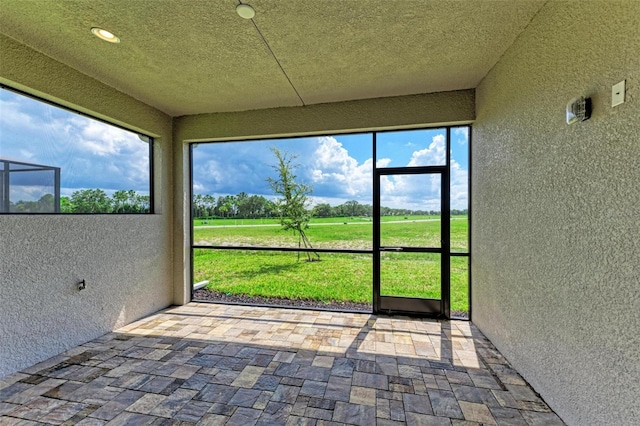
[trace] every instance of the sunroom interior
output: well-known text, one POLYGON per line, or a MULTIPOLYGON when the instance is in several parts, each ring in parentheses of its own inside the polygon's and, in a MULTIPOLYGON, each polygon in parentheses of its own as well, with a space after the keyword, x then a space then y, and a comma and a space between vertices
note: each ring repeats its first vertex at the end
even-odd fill
MULTIPOLYGON (((639 417, 639 388, 640 228, 638 221, 640 162, 640 3, 632 0, 600 1, 388 1, 323 2, 253 0, 254 17, 245 20, 235 12, 239 2, 129 1, 62 2, 3 0, 0 16, 0 84, 153 138, 153 215, 0 215, 0 379, 171 305, 183 305, 191 302, 191 273, 189 145, 200 142, 471 125, 471 230, 472 321, 567 424, 630 424, 639 417), (578 97, 590 98, 593 110, 587 120, 567 125, 566 104, 578 97), (106 28, 121 39, 110 44, 91 35, 94 27, 106 28), (624 102, 612 107, 612 86, 625 80, 624 102), (87 289, 79 293, 76 282, 86 279, 87 289)), ((0 106, 2 120, 14 119, 0 106)))

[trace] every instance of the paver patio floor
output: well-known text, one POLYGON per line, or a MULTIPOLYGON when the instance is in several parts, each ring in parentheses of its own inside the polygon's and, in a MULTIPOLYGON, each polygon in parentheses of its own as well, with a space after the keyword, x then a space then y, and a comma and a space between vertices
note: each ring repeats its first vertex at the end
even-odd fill
POLYGON ((60 424, 99 425, 336 425, 340 424, 371 425, 563 425, 560 420, 481 333, 469 322, 377 316, 372 315, 196 303, 169 308, 94 340, 73 348, 65 353, 0 380, 0 425, 60 424))

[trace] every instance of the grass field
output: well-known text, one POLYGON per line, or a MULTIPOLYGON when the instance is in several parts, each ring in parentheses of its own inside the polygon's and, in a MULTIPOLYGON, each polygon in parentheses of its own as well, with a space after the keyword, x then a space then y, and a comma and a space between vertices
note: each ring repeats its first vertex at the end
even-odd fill
MULTIPOLYGON (((204 219, 197 218, 193 221, 195 227, 204 226, 230 226, 239 225, 243 226, 248 225, 257 225, 272 224, 279 225, 279 219, 275 218, 245 219, 226 218, 204 219)), ((310 224, 325 223, 371 223, 373 218, 367 217, 357 217, 337 217, 319 218, 315 217, 311 219, 310 224)), ((428 219, 440 219, 439 215, 417 215, 408 217, 398 216, 383 216, 381 222, 410 221, 428 219)), ((455 216, 455 218, 466 218, 466 216, 455 216)))
MULTIPOLYGON (((278 220, 268 219, 217 219, 205 221, 196 219, 194 230, 194 245, 222 245, 284 247, 297 247, 297 239, 292 233, 281 231, 278 220)), ((373 249, 373 226, 369 218, 324 218, 326 219, 314 219, 306 233, 315 248, 355 249, 373 249)), ((439 232, 440 218, 436 216, 411 216, 407 219, 400 217, 383 217, 381 228, 381 245, 388 246, 438 247, 441 238, 439 232)), ((454 216, 451 221, 450 240, 452 251, 461 252, 468 252, 467 216, 454 216)))
MULTIPOLYGON (((224 293, 323 301, 350 301, 372 303, 372 254, 321 253, 321 262, 306 262, 294 252, 194 249, 194 282, 210 280, 209 289, 224 293)), ((440 298, 440 254, 384 252, 381 263, 381 294, 410 297, 440 298)), ((297 247, 297 238, 281 230, 277 221, 264 219, 237 221, 226 219, 197 221, 194 230, 194 245, 297 247)), ((312 222, 307 234, 314 247, 340 249, 372 249, 372 224, 369 218, 329 218, 312 222)), ((406 219, 385 217, 381 227, 381 244, 387 246, 433 247, 439 244, 439 216, 413 216, 406 219)), ((451 257, 451 310, 468 312, 468 259, 464 257, 451 257)), ((467 217, 454 217, 451 221, 451 240, 453 251, 467 251, 467 217)))

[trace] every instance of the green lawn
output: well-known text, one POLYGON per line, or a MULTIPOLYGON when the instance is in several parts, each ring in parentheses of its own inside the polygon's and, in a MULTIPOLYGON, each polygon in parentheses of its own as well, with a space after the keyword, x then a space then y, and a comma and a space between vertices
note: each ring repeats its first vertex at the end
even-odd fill
MULTIPOLYGON (((195 227, 204 226, 225 226, 277 224, 279 225, 279 219, 275 218, 246 219, 224 218, 220 218, 206 219, 198 218, 193 221, 195 227)), ((344 217, 312 218, 309 224, 320 223, 371 223, 373 218, 367 217, 361 217, 355 216, 353 217, 344 217)), ((414 216, 385 216, 381 218, 382 222, 395 221, 409 221, 427 219, 439 219, 438 215, 416 215, 414 216)), ((462 216, 455 216, 461 218, 462 216)))
MULTIPOLYGON (((297 247, 297 239, 292 232, 283 232, 278 224, 271 222, 271 226, 255 226, 268 224, 264 218, 265 223, 260 223, 260 219, 251 220, 247 219, 243 225, 217 221, 228 221, 224 219, 209 220, 207 225, 194 227, 194 245, 222 245, 284 247, 297 247)), ((412 216, 408 219, 385 217, 381 227, 381 245, 389 246, 438 247, 440 243, 439 216, 412 216)), ((313 246, 319 248, 358 249, 372 249, 373 229, 371 222, 349 222, 345 225, 341 218, 333 218, 332 222, 327 219, 316 226, 312 223, 306 232, 313 246)), ((466 216, 457 216, 451 219, 451 243, 452 251, 468 251, 467 223, 466 216)))
POLYGON ((196 249, 194 253, 194 262, 195 282, 210 280, 209 288, 224 293, 254 295, 294 299, 307 299, 323 301, 342 301, 371 302, 372 292, 372 255, 323 253, 321 262, 310 262, 298 261, 296 252, 247 251, 214 250, 196 249))
MULTIPOLYGON (((218 292, 295 299, 308 299, 322 301, 350 301, 372 303, 372 256, 368 254, 321 253, 321 262, 305 262, 302 254, 299 261, 295 252, 194 249, 194 282, 210 280, 209 288, 218 292)), ((385 253, 382 258, 381 275, 381 294, 388 295, 434 298, 440 298, 440 255, 420 253, 385 253)), ((217 219, 194 229, 194 243, 198 245, 261 246, 297 247, 297 240, 292 234, 281 231, 279 226, 245 226, 260 224, 260 219, 241 225, 227 222, 224 227, 209 228, 205 226, 217 226, 223 220, 217 219)), ((306 233, 315 248, 372 249, 372 222, 362 220, 361 224, 350 218, 345 226, 343 218, 333 218, 333 222, 326 220, 317 223, 334 223, 330 225, 311 226, 306 233)), ((439 243, 439 217, 393 218, 384 221, 381 227, 382 244, 388 246, 433 246, 439 243)), ((451 257, 451 310, 468 312, 468 259, 464 257, 451 257)), ((452 251, 467 251, 467 217, 456 217, 451 222, 452 251)))

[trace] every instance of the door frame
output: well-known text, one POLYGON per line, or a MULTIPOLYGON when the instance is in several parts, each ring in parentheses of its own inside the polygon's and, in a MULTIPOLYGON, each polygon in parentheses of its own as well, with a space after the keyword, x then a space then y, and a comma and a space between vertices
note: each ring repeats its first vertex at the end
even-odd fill
POLYGON ((450 318, 450 191, 450 181, 448 165, 434 166, 379 168, 374 168, 373 196, 373 274, 374 278, 373 289, 373 314, 381 313, 390 314, 406 314, 450 318), (385 251, 395 251, 395 250, 381 246, 381 220, 380 181, 382 176, 393 175, 439 174, 441 178, 441 207, 440 234, 441 240, 439 248, 427 247, 402 247, 402 252, 426 253, 440 253, 441 279, 441 299, 412 298, 392 296, 384 296, 380 294, 381 286, 381 253, 385 251))

